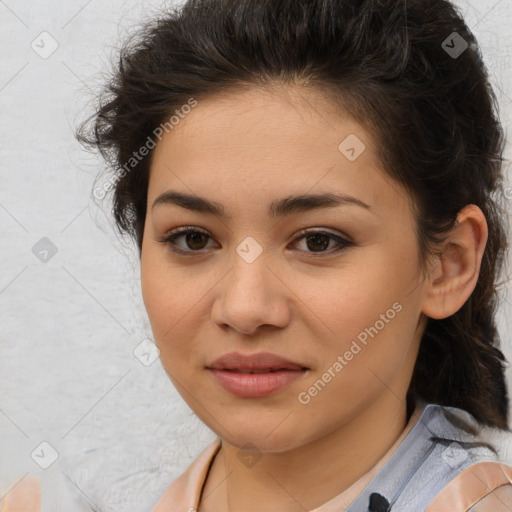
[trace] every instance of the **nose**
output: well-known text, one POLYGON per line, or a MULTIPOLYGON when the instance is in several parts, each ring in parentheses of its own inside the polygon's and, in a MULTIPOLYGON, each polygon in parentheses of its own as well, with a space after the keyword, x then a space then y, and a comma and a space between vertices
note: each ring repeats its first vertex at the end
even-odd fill
POLYGON ((274 270, 265 257, 259 257, 250 264, 235 254, 232 268, 219 284, 218 295, 215 299, 212 309, 212 320, 222 328, 230 327, 240 333, 251 337, 263 326, 272 326, 283 329, 289 323, 291 314, 290 305, 292 293, 286 285, 283 278, 274 270))

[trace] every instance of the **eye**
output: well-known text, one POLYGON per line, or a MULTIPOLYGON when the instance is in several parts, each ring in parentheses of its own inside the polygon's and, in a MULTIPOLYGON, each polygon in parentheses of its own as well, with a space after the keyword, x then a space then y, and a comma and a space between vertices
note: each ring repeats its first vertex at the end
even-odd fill
MULTIPOLYGON (((207 246, 207 241, 211 238, 206 231, 194 226, 182 226, 172 230, 164 235, 158 238, 157 241, 168 245, 171 251, 185 255, 191 256, 195 253, 200 254, 207 246), (176 242, 182 238, 185 248, 176 242)), ((352 242, 338 235, 322 230, 302 230, 298 233, 301 235, 295 238, 292 244, 296 244, 302 240, 306 241, 306 249, 300 249, 301 252, 308 253, 314 257, 329 255, 354 245, 352 242), (333 250, 326 251, 334 240, 337 245, 333 250)))
POLYGON ((205 248, 205 240, 211 238, 205 231, 193 226, 182 226, 172 230, 161 237, 158 238, 158 241, 169 246, 169 249, 175 252, 184 254, 198 252, 205 248), (179 238, 184 238, 185 247, 180 247, 176 242, 179 238))
POLYGON ((353 245, 353 242, 350 241, 341 236, 322 230, 302 230, 299 232, 301 236, 295 238, 294 243, 305 240, 306 244, 305 245, 308 250, 303 250, 303 252, 312 253, 314 257, 329 255, 340 251, 353 245), (333 250, 325 251, 333 241, 337 243, 333 250))

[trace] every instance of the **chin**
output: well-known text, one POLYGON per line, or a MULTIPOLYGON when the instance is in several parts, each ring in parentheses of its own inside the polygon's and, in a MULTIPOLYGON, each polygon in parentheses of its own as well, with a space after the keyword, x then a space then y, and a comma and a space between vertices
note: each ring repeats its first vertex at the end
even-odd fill
POLYGON ((247 415, 241 422, 232 421, 224 422, 226 430, 216 433, 228 443, 242 450, 249 450, 278 453, 293 450, 308 442, 302 438, 300 430, 297 427, 298 422, 291 429, 292 423, 286 426, 282 425, 283 419, 283 415, 264 421, 256 415, 253 422, 247 415))

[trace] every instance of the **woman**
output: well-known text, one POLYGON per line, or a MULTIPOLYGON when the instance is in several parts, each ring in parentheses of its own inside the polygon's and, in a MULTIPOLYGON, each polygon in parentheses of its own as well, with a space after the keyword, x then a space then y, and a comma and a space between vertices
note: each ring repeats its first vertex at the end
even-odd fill
POLYGON ((132 235, 140 250, 143 297, 164 369, 190 407, 218 436, 160 498, 152 512, 361 511, 512 511, 512 468, 498 460, 493 449, 478 432, 480 425, 508 430, 508 397, 495 317, 497 284, 507 241, 501 209, 503 133, 495 110, 495 100, 475 39, 452 5, 447 0, 228 0, 189 0, 181 9, 161 15, 124 47, 118 68, 95 116, 78 131, 79 140, 100 150, 114 170, 113 177, 94 189, 98 199, 113 191, 114 217, 120 230, 132 235))

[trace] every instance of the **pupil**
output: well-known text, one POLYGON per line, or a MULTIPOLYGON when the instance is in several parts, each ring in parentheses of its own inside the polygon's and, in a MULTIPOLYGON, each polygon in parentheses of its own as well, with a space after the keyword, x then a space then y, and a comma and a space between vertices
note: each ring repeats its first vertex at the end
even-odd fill
POLYGON ((200 241, 201 237, 205 238, 205 235, 201 233, 189 233, 186 237, 187 244, 188 244, 190 248, 195 249, 200 249, 203 247, 198 247, 194 246, 194 243, 198 241, 199 238, 199 243, 201 246, 200 241))
POLYGON ((328 246, 329 242, 328 239, 330 238, 326 235, 322 234, 313 234, 315 235, 308 236, 307 239, 307 244, 309 249, 313 249, 309 243, 309 240, 313 239, 314 240, 314 244, 318 242, 321 246, 320 249, 324 249, 328 246), (319 239, 322 239, 323 237, 324 243, 319 242, 319 239))

